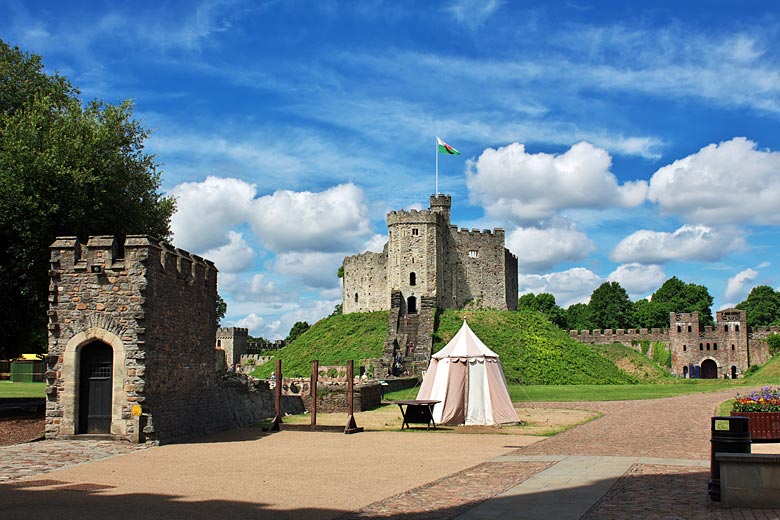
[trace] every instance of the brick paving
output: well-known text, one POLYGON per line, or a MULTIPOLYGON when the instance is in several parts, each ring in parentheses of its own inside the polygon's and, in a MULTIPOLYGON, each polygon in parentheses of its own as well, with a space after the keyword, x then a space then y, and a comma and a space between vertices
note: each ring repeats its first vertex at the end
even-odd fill
POLYGON ((450 519, 493 496, 522 482, 537 473, 551 466, 554 462, 488 462, 468 469, 457 474, 451 475, 373 504, 357 512, 345 514, 338 520, 355 520, 371 518, 421 520, 443 520, 450 519))
POLYGON ((121 442, 102 440, 47 440, 0 447, 0 483, 46 473, 66 467, 124 454, 145 448, 145 445, 136 445, 125 442, 121 442))

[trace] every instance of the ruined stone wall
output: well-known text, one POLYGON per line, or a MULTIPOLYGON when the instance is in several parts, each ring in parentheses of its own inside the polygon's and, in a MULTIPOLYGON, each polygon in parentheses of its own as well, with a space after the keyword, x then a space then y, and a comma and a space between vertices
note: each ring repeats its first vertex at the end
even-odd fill
POLYGON ((346 314, 354 312, 369 312, 389 309, 389 292, 387 284, 387 255, 386 251, 382 253, 367 252, 357 255, 345 257, 343 265, 343 299, 342 312, 346 314))

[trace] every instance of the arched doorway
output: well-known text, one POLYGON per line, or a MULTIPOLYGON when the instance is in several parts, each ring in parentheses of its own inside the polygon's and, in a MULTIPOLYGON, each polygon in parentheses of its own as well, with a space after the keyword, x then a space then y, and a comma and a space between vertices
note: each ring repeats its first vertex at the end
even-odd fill
POLYGON ((701 362, 701 378, 706 379, 717 379, 717 366, 716 362, 710 359, 707 359, 701 362))
POLYGON ((79 354, 79 407, 78 434, 91 433, 106 434, 110 433, 112 412, 112 385, 113 349, 108 345, 100 341, 93 341, 82 348, 79 354))
POLYGON ((683 369, 683 378, 687 379, 689 375, 689 370, 687 366, 684 366, 683 369))
POLYGON ((731 378, 733 379, 737 379, 738 375, 738 370, 736 366, 732 366, 731 369, 731 378))
POLYGON ((407 313, 412 314, 416 314, 417 312, 417 301, 416 297, 412 296, 411 296, 407 298, 407 313))

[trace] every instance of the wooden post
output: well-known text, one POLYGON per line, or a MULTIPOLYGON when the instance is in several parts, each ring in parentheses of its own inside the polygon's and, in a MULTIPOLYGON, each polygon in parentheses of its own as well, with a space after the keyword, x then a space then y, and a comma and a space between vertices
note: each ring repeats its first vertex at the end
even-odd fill
POLYGON ((354 387, 354 361, 349 359, 347 366, 347 393, 348 413, 349 415, 344 434, 350 434, 364 431, 362 427, 357 427, 354 417, 353 389, 354 387))
POLYGON ((283 421, 281 416, 282 412, 281 402, 283 378, 282 377, 282 359, 276 359, 276 370, 275 375, 276 381, 274 405, 275 403, 275 417, 270 427, 270 431, 280 431, 280 425, 283 421))
POLYGON ((312 430, 316 427, 317 415, 317 394, 318 372, 318 360, 312 360, 312 370, 310 384, 310 393, 312 406, 311 413, 311 426, 312 430))

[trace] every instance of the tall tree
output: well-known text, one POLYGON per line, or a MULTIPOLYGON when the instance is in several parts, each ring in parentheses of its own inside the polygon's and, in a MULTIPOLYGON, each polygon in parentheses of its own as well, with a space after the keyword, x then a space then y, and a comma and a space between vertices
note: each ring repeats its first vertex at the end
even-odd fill
POLYGON ((590 310, 587 304, 582 303, 578 303, 569 306, 565 311, 565 328, 568 330, 576 330, 580 331, 585 330, 591 330, 596 328, 590 315, 590 310))
POLYGON ((292 327, 285 341, 287 343, 294 341, 298 337, 309 329, 310 325, 305 321, 297 321, 292 327))
POLYGON ((529 309, 537 311, 543 314, 550 321, 559 327, 566 327, 565 313, 562 308, 557 305, 554 295, 547 293, 541 293, 535 296, 532 292, 521 296, 518 300, 518 309, 529 309))
POLYGON ((159 193, 160 173, 152 155, 145 153, 144 143, 149 134, 132 117, 132 104, 129 100, 114 106, 97 100, 84 103, 79 99, 79 92, 62 75, 44 73, 41 57, 27 53, 0 40, 0 314, 0 358, 27 351, 42 352, 46 345, 46 310, 48 291, 49 246, 58 235, 76 235, 83 239, 94 234, 116 235, 147 234, 164 239, 170 237, 170 219, 174 210, 174 200, 159 193))
POLYGON ((780 320, 780 293, 776 292, 771 286, 762 285, 753 288, 748 296, 746 300, 736 305, 736 308, 746 311, 747 324, 752 327, 776 325, 780 320))
POLYGON ((605 282, 595 290, 592 294, 588 305, 592 321, 600 328, 624 329, 630 327, 633 319, 633 305, 629 298, 625 289, 617 282, 605 282))
POLYGON ((714 325, 711 309, 714 300, 707 288, 701 285, 686 283, 676 277, 671 277, 650 297, 653 309, 653 323, 647 326, 654 327, 669 327, 669 312, 698 312, 700 325, 714 325))

